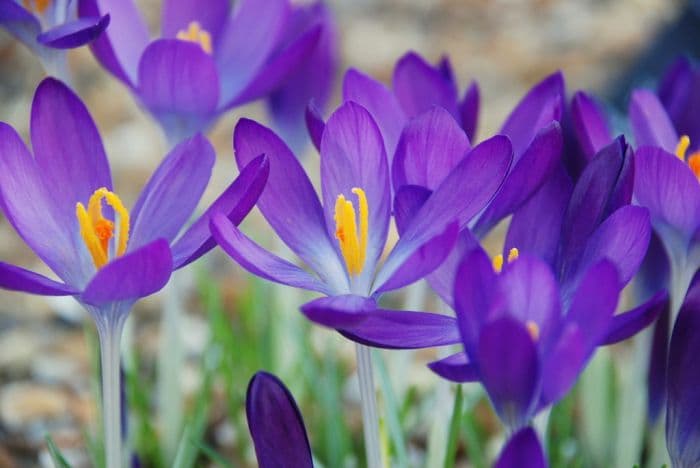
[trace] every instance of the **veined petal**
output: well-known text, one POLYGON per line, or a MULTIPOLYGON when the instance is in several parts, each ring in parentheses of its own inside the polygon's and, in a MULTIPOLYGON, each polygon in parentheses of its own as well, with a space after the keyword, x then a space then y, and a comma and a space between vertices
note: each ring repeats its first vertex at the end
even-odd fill
POLYGON ((467 356, 464 352, 458 352, 445 358, 430 362, 428 366, 432 371, 441 377, 448 380, 461 383, 478 381, 479 377, 478 370, 474 364, 470 362, 467 356))
POLYGON ((661 103, 656 96, 651 91, 645 90, 634 90, 630 103, 629 114, 630 121, 636 142, 637 148, 645 146, 655 146, 663 149, 669 152, 673 153, 679 140, 679 137, 661 103))
POLYGON ((287 261, 280 258, 264 249, 244 234, 224 215, 220 213, 216 213, 211 217, 210 226, 213 237, 220 247, 241 266, 251 273, 268 280, 299 288, 316 291, 326 294, 331 294, 332 292, 329 286, 320 281, 309 273, 287 261))
POLYGON ((161 39, 153 42, 145 49, 139 63, 138 74, 138 93, 141 100, 151 113, 158 119, 169 136, 190 136, 199 131, 206 130, 216 110, 219 99, 219 76, 213 58, 196 43, 174 39, 161 39))
POLYGON ((281 140, 270 130, 251 120, 241 119, 238 123, 234 132, 234 149, 239 169, 262 154, 266 155, 270 162, 270 172, 267 184, 258 201, 258 206, 267 220, 286 245, 325 280, 333 278, 345 278, 344 268, 328 233, 322 208, 317 195, 307 175, 295 156, 281 140))
POLYGON ((609 129, 605 115, 595 97, 581 91, 577 91, 574 95, 571 106, 571 113, 573 128, 577 141, 586 160, 590 160, 593 156, 610 143, 613 139, 609 129))
POLYGON ((228 19, 231 11, 231 2, 227 0, 208 0, 205 8, 199 0, 164 0, 162 5, 161 18, 161 36, 165 38, 175 38, 180 31, 187 30, 191 22, 197 22, 202 30, 210 34, 213 50, 218 49, 218 38, 228 19))
POLYGON ((159 239, 110 262, 98 271, 82 293, 80 300, 92 306, 99 307, 115 302, 132 300, 136 300, 154 293, 163 288, 170 277, 173 265, 171 252, 167 240, 159 239))
POLYGON ((343 102, 353 101, 361 105, 369 111, 381 131, 389 161, 392 160, 403 128, 407 118, 394 94, 381 83, 355 69, 350 68, 345 74, 343 84, 343 102))
POLYGON ((0 288, 34 294, 50 296, 63 296, 79 294, 79 291, 63 283, 52 280, 42 275, 11 264, 0 262, 0 288))
POLYGON ((393 213, 398 232, 401 235, 412 221, 417 213, 433 192, 423 186, 413 185, 402 185, 396 192, 394 199, 394 204, 393 213))
POLYGON ((132 211, 129 245, 130 251, 159 238, 172 242, 194 211, 209 181, 215 160, 214 149, 204 136, 198 134, 177 145, 165 158, 151 177, 141 193, 132 211))
POLYGON ((460 109, 461 125, 470 141, 475 141, 475 138, 478 127, 478 121, 480 106, 480 91, 477 82, 473 81, 467 89, 460 105, 460 109))
POLYGON ((531 427, 525 427, 512 436, 502 451, 495 465, 495 468, 545 468, 548 466, 544 452, 536 433, 531 427))
POLYGON ((41 26, 37 18, 14 0, 0 0, 0 26, 5 28, 18 39, 34 51, 36 51, 37 36, 41 31, 41 26))
POLYGON ((292 466, 300 468, 313 468, 313 463, 311 451, 302 416, 291 393, 278 378, 271 374, 264 372, 257 372, 252 378, 248 387, 246 398, 246 414, 249 428, 255 447, 258 463, 261 468, 275 468, 285 466, 292 466))
POLYGON ((259 156, 244 167, 239 175, 209 207, 177 240, 172 246, 175 270, 181 268, 194 261, 212 249, 216 244, 212 237, 209 225, 211 217, 217 213, 224 213, 234 225, 238 225, 253 208, 264 188, 269 174, 269 159, 265 156, 259 156))

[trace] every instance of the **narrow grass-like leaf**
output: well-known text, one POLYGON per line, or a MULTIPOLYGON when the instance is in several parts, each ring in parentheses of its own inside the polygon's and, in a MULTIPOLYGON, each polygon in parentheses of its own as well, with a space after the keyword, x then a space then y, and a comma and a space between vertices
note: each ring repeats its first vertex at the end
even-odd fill
POLYGON ((450 428, 447 443, 447 447, 445 457, 445 468, 453 468, 455 464, 455 460, 457 449, 457 444, 461 426, 463 406, 463 399, 462 386, 457 384, 457 390, 455 394, 455 398, 452 417, 450 423, 450 428))
POLYGON ((54 442, 50 435, 47 434, 45 438, 47 445, 48 450, 54 463, 57 468, 71 468, 71 466, 66 460, 54 442))
POLYGON ((384 398, 384 411, 394 454, 396 458, 397 465, 403 467, 408 465, 406 446, 401 425, 399 418, 399 409, 385 363, 380 352, 373 351, 373 361, 378 373, 381 393, 384 398))

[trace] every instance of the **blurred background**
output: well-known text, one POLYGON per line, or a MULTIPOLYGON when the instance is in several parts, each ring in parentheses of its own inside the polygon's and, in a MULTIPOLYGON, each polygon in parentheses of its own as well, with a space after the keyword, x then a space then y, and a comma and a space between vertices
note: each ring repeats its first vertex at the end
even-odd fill
MULTIPOLYGON (((351 65, 389 83, 395 61, 408 50, 414 50, 435 63, 444 53, 450 57, 462 90, 475 78, 481 87, 482 103, 478 135, 482 138, 497 130, 511 108, 530 86, 558 68, 565 72, 568 93, 581 88, 602 94, 614 106, 623 106, 631 85, 653 84, 655 75, 687 44, 698 44, 698 20, 692 5, 676 0, 329 0, 339 26, 342 64, 335 90, 339 90, 342 72, 351 65)), ((364 459, 353 346, 332 331, 310 328, 297 310, 310 296, 255 280, 217 251, 179 275, 186 299, 186 318, 179 326, 185 363, 177 378, 185 398, 180 417, 188 429, 190 455, 196 466, 255 466, 244 418, 244 394, 251 373, 263 368, 278 374, 296 395, 306 419, 315 456, 326 467, 361 466, 364 459)), ((0 290, 0 467, 50 466, 44 436, 48 432, 74 467, 91 466, 99 451, 95 333, 85 313, 70 299, 45 299, 0 290)), ((386 414, 382 425, 389 451, 403 450, 395 466, 431 466, 443 456, 456 388, 439 381, 423 364, 436 357, 434 351, 415 353, 379 352, 376 376, 386 414)), ((115 179, 115 188, 129 207, 167 149, 156 124, 136 105, 124 87, 99 67, 86 48, 69 52, 76 91, 84 99, 101 132, 115 179)), ((156 295, 136 305, 124 342, 126 395, 129 406, 129 438, 142 466, 169 466, 181 432, 165 426, 165 407, 158 384, 161 297, 156 295)), ((0 30, 0 118, 27 136, 31 98, 44 73, 36 57, 0 30)), ((480 390, 465 387, 464 404, 470 405, 457 446, 457 466, 487 466, 502 441, 498 426, 480 390)), ((596 458, 596 441, 587 440, 577 422, 578 403, 572 396, 554 410, 550 453, 554 466, 603 466, 596 458)), ((219 157, 205 201, 211 201, 236 175, 231 142, 232 129, 241 115, 265 122, 264 107, 254 104, 225 115, 209 135, 219 157)), ((47 273, 0 215, 0 259, 47 273)), ((434 310, 441 309, 420 283, 389 301, 434 310)), ((244 225, 267 245, 278 245, 256 211, 244 225)), ((160 6, 159 1, 137 1, 156 29, 160 6)), ((309 146, 305 160, 313 174, 317 167, 317 154, 309 146)))

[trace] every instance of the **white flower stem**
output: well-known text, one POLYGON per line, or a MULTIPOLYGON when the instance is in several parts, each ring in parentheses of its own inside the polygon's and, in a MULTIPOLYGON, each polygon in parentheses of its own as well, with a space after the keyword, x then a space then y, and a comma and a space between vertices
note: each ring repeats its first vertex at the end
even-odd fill
POLYGON ((367 464, 368 468, 382 468, 377 405, 370 349, 364 345, 356 344, 356 352, 363 420, 364 436, 366 450, 367 464))

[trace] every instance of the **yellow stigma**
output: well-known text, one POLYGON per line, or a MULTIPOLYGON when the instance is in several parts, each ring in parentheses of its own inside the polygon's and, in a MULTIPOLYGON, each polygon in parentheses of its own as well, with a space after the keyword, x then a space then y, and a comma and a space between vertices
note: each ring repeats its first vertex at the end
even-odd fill
POLYGON ((687 135, 683 135, 680 139, 676 147, 675 152, 676 156, 685 162, 685 158, 687 150, 690 145, 690 140, 687 135))
POLYGON ((365 263, 369 228, 368 224, 369 212, 367 200, 365 193, 361 188, 353 188, 352 191, 358 198, 359 217, 359 231, 356 214, 352 201, 346 200, 343 194, 339 195, 336 200, 334 217, 336 225, 336 237, 338 240, 341 252, 345 262, 348 273, 352 276, 359 275, 362 271, 365 263))
POLYGON ((534 341, 538 341, 540 335, 540 331, 539 327, 534 321, 530 320, 529 319, 526 323, 526 327, 529 333, 533 340, 534 341))
POLYGON ((700 179, 700 151, 696 151, 692 153, 686 158, 686 154, 688 149, 690 145, 690 140, 687 135, 683 135, 680 139, 676 147, 675 153, 678 158, 687 163, 689 167, 699 181, 700 179))
POLYGON ((22 3, 25 9, 42 14, 46 11, 52 0, 23 0, 22 3))
POLYGON ((91 255, 96 268, 101 268, 109 261, 110 253, 110 242, 114 235, 114 223, 103 216, 102 209, 102 200, 114 210, 119 222, 117 243, 115 247, 115 256, 119 257, 125 253, 129 237, 130 223, 129 214, 118 196, 103 187, 93 193, 89 200, 87 210, 81 202, 76 203, 76 214, 80 228, 80 233, 87 248, 91 255))
POLYGON ((176 38, 182 40, 197 43, 206 53, 211 54, 212 52, 212 45, 211 36, 209 32, 201 28, 201 25, 196 21, 191 21, 189 24, 187 29, 181 30, 177 33, 176 38))
MULTIPOLYGON (((501 273, 504 263, 504 258, 502 254, 497 254, 499 255, 494 256, 492 260, 492 264, 493 268, 496 273, 501 273)), ((511 248, 508 253, 507 262, 510 263, 516 260, 519 256, 519 252, 517 248, 511 248)))

